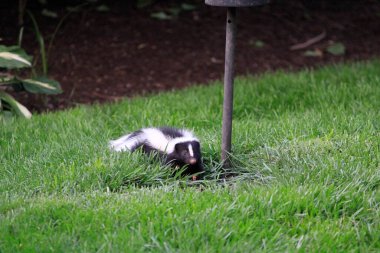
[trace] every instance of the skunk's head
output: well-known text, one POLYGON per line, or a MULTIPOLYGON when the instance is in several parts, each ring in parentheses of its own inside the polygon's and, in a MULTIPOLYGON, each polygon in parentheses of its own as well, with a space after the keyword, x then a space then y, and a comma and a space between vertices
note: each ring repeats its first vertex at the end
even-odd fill
POLYGON ((177 158, 186 164, 190 165, 194 165, 198 163, 201 163, 201 158, 200 145, 198 141, 188 141, 190 142, 185 142, 177 143, 175 146, 175 151, 177 158))
POLYGON ((202 164, 202 159, 200 147, 200 143, 196 140, 192 140, 190 141, 180 142, 175 144, 173 153, 172 154, 176 160, 175 163, 180 166, 186 166, 187 164, 187 168, 185 171, 186 174, 193 174, 201 172, 205 171, 204 170, 202 164))

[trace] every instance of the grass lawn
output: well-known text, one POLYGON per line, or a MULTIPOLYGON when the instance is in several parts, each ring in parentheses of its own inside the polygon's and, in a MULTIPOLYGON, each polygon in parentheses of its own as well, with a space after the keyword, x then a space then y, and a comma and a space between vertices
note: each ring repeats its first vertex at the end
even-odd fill
POLYGON ((139 252, 143 251, 190 252, 380 252, 380 60, 364 63, 327 67, 314 71, 266 74, 259 77, 243 77, 236 80, 233 137, 234 169, 239 176, 225 182, 217 180, 221 172, 219 161, 220 147, 222 88, 220 83, 142 98, 137 98, 109 105, 95 106, 81 106, 72 110, 35 116, 30 120, 16 119, 1 123, 0 136, 0 252, 139 252), (158 126, 163 125, 192 128, 202 141, 204 160, 209 175, 204 182, 193 184, 186 180, 171 177, 170 168, 165 168, 137 153, 113 153, 106 149, 108 140, 145 126, 158 126))

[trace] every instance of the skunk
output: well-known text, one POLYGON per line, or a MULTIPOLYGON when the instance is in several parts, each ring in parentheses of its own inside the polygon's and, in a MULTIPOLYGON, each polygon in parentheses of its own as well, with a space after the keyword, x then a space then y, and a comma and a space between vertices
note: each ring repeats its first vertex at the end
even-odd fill
MULTIPOLYGON (((109 141, 109 145, 110 149, 119 152, 124 151, 128 151, 132 152, 140 148, 148 155, 152 154, 157 155, 162 158, 165 163, 177 168, 187 166, 183 174, 189 175, 197 173, 202 173, 204 169, 202 164, 202 160, 199 140, 190 131, 183 129, 179 129, 168 127, 161 127, 159 128, 144 128, 123 136, 118 139, 109 141)), ((193 176, 193 180, 197 179, 193 176)))

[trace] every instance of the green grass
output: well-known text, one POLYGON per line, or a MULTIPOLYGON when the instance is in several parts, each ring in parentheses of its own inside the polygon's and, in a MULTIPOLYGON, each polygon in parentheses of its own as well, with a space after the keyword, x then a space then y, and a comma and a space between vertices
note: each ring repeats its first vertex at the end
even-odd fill
POLYGON ((17 119, 1 123, 0 142, 0 252, 139 252, 143 251, 180 252, 369 252, 380 252, 380 61, 327 67, 314 71, 266 74, 260 77, 241 77, 236 80, 233 143, 234 171, 238 175, 230 181, 217 180, 222 171, 219 165, 222 91, 220 83, 142 98, 137 98, 109 105, 87 107, 83 106, 67 111, 35 116, 30 120, 17 119), (185 179, 173 178, 169 168, 165 168, 138 153, 113 153, 107 150, 107 141, 139 127, 166 125, 192 128, 202 141, 202 148, 207 171, 207 180, 194 185, 185 179))

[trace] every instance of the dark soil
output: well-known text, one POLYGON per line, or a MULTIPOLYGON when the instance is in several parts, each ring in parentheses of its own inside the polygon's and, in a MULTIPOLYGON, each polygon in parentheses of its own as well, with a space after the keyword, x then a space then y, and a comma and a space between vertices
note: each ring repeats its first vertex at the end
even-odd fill
MULTIPOLYGON (((64 90, 63 94, 42 99, 32 94, 17 94, 18 100, 33 110, 40 111, 59 109, 69 107, 79 103, 87 103, 113 101, 125 97, 181 88, 197 83, 205 83, 217 79, 222 79, 224 67, 225 25, 226 9, 207 6, 201 1, 188 1, 197 6, 194 11, 182 11, 177 18, 170 20, 158 20, 150 17, 151 13, 162 11, 178 6, 181 1, 158 1, 155 5, 141 9, 134 8, 130 1, 120 1, 105 2, 111 10, 104 12, 96 11, 96 5, 87 5, 78 12, 71 13, 64 21, 55 38, 49 57, 49 75, 60 82, 64 90)), ((238 27, 236 61, 236 74, 253 74, 280 69, 293 70, 344 61, 366 60, 380 56, 380 2, 376 0, 350 1, 283 1, 277 0, 268 5, 254 8, 239 8, 238 13, 238 27), (289 50, 292 45, 304 42, 321 34, 327 34, 321 41, 301 50, 289 50), (338 42, 343 43, 346 49, 344 55, 335 56, 326 51, 327 46, 338 42), (304 53, 309 50, 316 52, 319 56, 305 56, 304 53)), ((16 43, 18 34, 17 19, 17 1, 4 1, 0 10, 0 32, 1 44, 11 45, 16 43)), ((58 13, 60 18, 54 19, 41 15, 41 6, 32 3, 28 6, 34 13, 47 44, 62 16, 66 13, 65 7, 69 5, 66 0, 65 6, 57 2, 48 8, 58 13)), ((26 17, 23 45, 30 54, 38 55, 38 48, 30 20, 26 17)))

